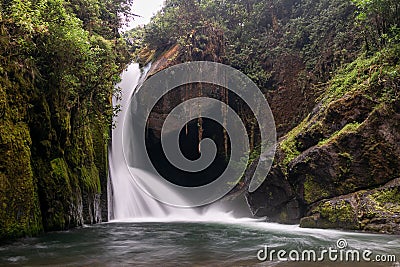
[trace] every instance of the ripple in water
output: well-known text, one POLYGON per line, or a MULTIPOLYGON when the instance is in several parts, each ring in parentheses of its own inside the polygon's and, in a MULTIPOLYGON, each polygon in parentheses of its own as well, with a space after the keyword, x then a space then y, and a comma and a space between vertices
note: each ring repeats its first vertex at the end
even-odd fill
POLYGON ((302 229, 297 226, 287 226, 242 219, 237 221, 231 220, 227 222, 185 222, 181 221, 173 222, 115 222, 77 229, 72 231, 51 233, 41 237, 24 239, 1 247, 0 252, 0 266, 13 266, 17 265, 32 266, 163 266, 399 266, 399 263, 387 263, 383 264, 362 262, 358 263, 330 262, 317 263, 303 262, 259 262, 256 253, 266 245, 271 249, 300 250, 313 249, 318 251, 322 248, 334 247, 338 239, 343 238, 347 240, 350 249, 371 249, 375 254, 396 255, 399 260, 400 241, 398 236, 393 236, 326 230, 308 229, 302 229))

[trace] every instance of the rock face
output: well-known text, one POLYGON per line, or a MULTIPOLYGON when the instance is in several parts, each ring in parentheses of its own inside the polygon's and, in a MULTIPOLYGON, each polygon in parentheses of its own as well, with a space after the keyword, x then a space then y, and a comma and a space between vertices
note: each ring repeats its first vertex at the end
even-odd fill
POLYGON ((283 171, 279 168, 274 167, 269 173, 267 178, 268 182, 264 182, 256 192, 247 195, 247 200, 250 208, 253 214, 258 217, 262 217, 267 216, 269 220, 282 222, 283 223, 295 223, 301 218, 302 212, 302 208, 290 184, 284 177, 283 171))
POLYGON ((285 223, 298 222, 301 217, 308 216, 300 221, 302 227, 338 228, 397 233, 399 228, 398 213, 398 174, 400 170, 400 115, 399 80, 390 75, 393 70, 399 68, 395 50, 390 50, 384 55, 379 54, 371 58, 360 58, 346 68, 333 79, 319 103, 304 121, 281 139, 274 165, 265 182, 256 192, 246 194, 254 215, 267 216, 272 220, 285 223), (371 64, 377 64, 376 69, 371 69, 371 64))
MULTIPOLYGON (((172 90, 162 97, 160 101, 154 106, 149 116, 147 123, 146 143, 149 156, 155 167, 167 180, 176 184, 187 186, 192 186, 199 185, 214 180, 214 176, 218 177, 222 172, 227 164, 225 160, 226 155, 225 140, 224 132, 222 127, 211 120, 205 118, 200 120, 193 120, 186 125, 185 129, 181 129, 179 123, 175 123, 176 127, 170 126, 166 132, 167 136, 172 133, 180 136, 180 148, 186 157, 194 159, 199 157, 199 139, 208 138, 212 138, 217 145, 217 155, 216 160, 210 168, 193 176, 172 166, 164 155, 161 145, 161 131, 164 121, 174 108, 186 101, 198 97, 210 97, 224 102, 228 102, 228 94, 226 88, 221 88, 215 85, 195 83, 181 86, 172 90)), ((149 56, 154 58, 148 73, 148 78, 156 73, 174 65, 190 61, 206 61, 221 62, 224 55, 223 47, 224 43, 222 32, 218 29, 211 25, 206 24, 201 28, 191 32, 185 39, 185 45, 181 44, 177 44, 164 51, 150 52, 143 53, 144 58, 139 61, 146 62, 150 61, 149 56)), ((202 103, 201 110, 211 110, 223 113, 223 109, 214 110, 215 106, 202 103)), ((200 108, 196 105, 184 109, 188 117, 200 108)))
POLYGON ((35 235, 45 230, 62 230, 88 223, 89 224, 107 220, 107 210, 100 206, 100 202, 107 203, 107 141, 104 137, 108 131, 108 127, 84 115, 86 110, 68 110, 68 107, 61 104, 57 95, 46 98, 28 77, 18 70, 9 70, 5 76, 0 81, 0 234, 0 240, 29 235, 35 235))
MULTIPOLYGON (((253 214, 260 217, 267 216, 269 220, 284 223, 301 223, 301 227, 335 228, 361 230, 390 233, 398 233, 398 174, 400 170, 400 118, 399 79, 391 74, 400 69, 395 50, 388 49, 387 53, 366 57, 361 56, 338 73, 325 87, 320 97, 313 95, 308 96, 303 92, 311 92, 311 88, 284 88, 268 93, 268 98, 278 125, 286 125, 278 128, 280 138, 273 167, 265 181, 255 192, 246 194, 247 201, 253 214), (311 111, 302 122, 287 133, 287 128, 291 120, 298 121, 299 114, 307 110, 311 111), (301 106, 301 111, 295 111, 296 106, 301 106), (285 115, 286 110, 291 111, 285 115)), ((164 119, 171 109, 186 99, 197 96, 198 87, 192 86, 185 95, 184 90, 168 96, 154 110, 149 122, 149 128, 157 140, 164 119)), ((153 65, 149 75, 168 67, 188 60, 186 48, 176 45, 159 57, 153 65)), ((243 191, 244 185, 252 174, 252 163, 246 173, 242 184, 235 189, 232 195, 243 191)), ((213 49, 205 50, 201 56, 192 60, 203 60, 214 55, 213 49)), ((223 96, 204 91, 204 96, 223 98, 223 96)), ((219 35, 210 29, 207 34, 219 35)), ((290 70, 282 76, 289 77, 290 70)), ((205 47, 214 47, 219 45, 213 44, 205 47)), ((219 38, 207 38, 212 41, 219 38)), ((293 81, 292 86, 299 85, 293 81)))
MULTIPOLYGON (((222 32, 211 25, 206 25, 202 28, 190 33, 185 40, 186 46, 177 44, 162 52, 156 58, 152 64, 147 76, 150 77, 156 73, 174 65, 189 61, 206 61, 221 62, 224 55, 223 46, 224 48, 222 32)), ((148 128, 153 132, 158 140, 160 137, 162 125, 165 119, 174 107, 187 100, 192 98, 202 96, 207 97, 215 97, 221 100, 224 98, 219 89, 214 86, 187 85, 180 87, 164 96, 160 102, 155 106, 150 116, 148 124, 148 128)), ((153 57, 155 53, 148 53, 139 61, 146 62, 150 61, 149 55, 153 57)))
POLYGON ((396 179, 383 186, 373 190, 363 190, 343 196, 331 199, 327 201, 322 201, 317 204, 312 206, 306 217, 302 218, 300 222, 301 227, 314 228, 334 228, 353 229, 392 234, 400 234, 400 179, 396 179))

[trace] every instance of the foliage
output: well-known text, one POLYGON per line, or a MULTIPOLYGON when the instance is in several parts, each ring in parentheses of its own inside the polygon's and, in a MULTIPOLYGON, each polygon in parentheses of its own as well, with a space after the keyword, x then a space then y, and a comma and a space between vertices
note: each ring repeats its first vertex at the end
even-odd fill
POLYGON ((128 15, 132 0, 2 0, 0 4, 0 126, 0 189, 1 193, 0 204, 3 208, 0 214, 0 239, 37 234, 44 229, 49 230, 64 229, 82 224, 82 207, 87 200, 81 196, 92 197, 101 192, 100 180, 108 178, 104 167, 99 165, 104 163, 107 136, 113 113, 111 102, 115 84, 119 79, 119 75, 129 61, 127 47, 118 30, 124 22, 122 17, 128 15), (94 130, 102 132, 94 134, 94 130), (94 155, 95 151, 100 155, 94 155))
MULTIPOLYGON (((274 0, 267 1, 251 0, 235 0, 231 1, 213 0, 193 0, 187 1, 169 0, 161 11, 143 28, 135 29, 131 32, 141 32, 144 42, 141 46, 154 50, 163 50, 177 43, 185 45, 186 38, 206 25, 211 25, 222 30, 225 38, 225 54, 224 62, 244 72, 263 89, 277 89, 283 82, 279 71, 292 63, 293 58, 304 62, 307 70, 325 79, 329 77, 329 72, 352 59, 357 53, 360 38, 354 30, 354 6, 348 0, 337 0, 333 1, 321 0, 316 1, 274 0)), ((137 37, 138 33, 129 33, 137 37)))
POLYGON ((375 47, 376 48, 381 48, 388 43, 400 42, 400 3, 396 0, 352 0, 358 9, 358 14, 357 18, 362 27, 363 33, 365 37, 366 45, 368 49, 375 47))

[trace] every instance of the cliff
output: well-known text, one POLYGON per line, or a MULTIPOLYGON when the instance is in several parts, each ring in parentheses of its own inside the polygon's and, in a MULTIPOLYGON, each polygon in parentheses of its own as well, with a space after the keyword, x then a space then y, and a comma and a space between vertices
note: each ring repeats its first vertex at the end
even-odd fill
MULTIPOLYGON (((302 227, 335 228, 399 234, 399 189, 398 174, 400 170, 400 134, 400 124, 399 79, 397 74, 400 70, 398 55, 400 47, 395 45, 372 55, 364 54, 345 66, 330 80, 326 84, 314 107, 302 122, 280 139, 273 168, 260 188, 254 192, 245 194, 249 205, 254 215, 261 217, 266 216, 269 220, 284 223, 300 223, 302 227)), ((184 94, 167 95, 168 101, 163 101, 163 105, 155 108, 159 123, 154 123, 154 117, 150 119, 149 130, 158 132, 156 139, 158 141, 163 119, 171 109, 186 99, 184 94)), ((184 49, 176 46, 158 56, 151 73, 157 72, 182 60, 179 56, 183 54, 184 49)), ((283 108, 277 109, 272 97, 272 111, 279 115, 292 105, 290 101, 278 104, 283 108)), ((198 87, 192 85, 188 98, 197 96, 198 87)), ((244 180, 245 182, 252 174, 250 165, 244 180)))
MULTIPOLYGON (((146 29, 140 29, 143 41, 138 54, 142 62, 153 60, 153 73, 172 65, 187 61, 208 60, 225 63, 242 71, 258 84, 268 100, 274 115, 279 139, 274 164, 264 183, 254 192, 245 194, 254 216, 267 216, 268 220, 283 223, 300 223, 302 227, 337 228, 399 234, 399 194, 398 182, 400 165, 399 128, 399 54, 397 23, 399 17, 396 5, 389 1, 380 1, 377 7, 361 1, 276 1, 260 2, 238 1, 234 3, 211 1, 207 4, 198 4, 194 1, 167 6, 146 29), (211 25, 215 31, 205 30, 204 25, 211 25), (211 40, 223 40, 216 43, 211 40), (386 12, 382 18, 382 10, 386 12)), ((240 114, 246 125, 250 140, 253 144, 248 169, 240 185, 235 191, 244 190, 260 153, 256 150, 260 142, 257 128, 246 110, 239 110, 240 114)), ((158 109, 158 123, 150 123, 150 129, 159 131, 162 119, 175 104, 186 99, 185 95, 177 94, 158 109)), ((238 111, 238 99, 221 90, 234 109, 238 111)), ((195 97, 199 88, 195 86, 188 89, 195 97)), ((153 143, 160 137, 156 133, 153 143)))
POLYGON ((95 223, 107 218, 105 214, 101 214, 100 199, 106 197, 107 183, 107 141, 103 136, 108 133, 108 128, 87 118, 79 122, 76 116, 82 116, 83 110, 74 116, 55 99, 46 100, 38 91, 18 70, 8 71, 4 75, 0 85, 2 99, 0 133, 1 198, 0 227, 0 240, 4 238, 38 234, 42 231, 67 229, 87 223, 95 223), (24 93, 28 87, 31 94, 24 93))
POLYGON ((400 115, 399 88, 399 46, 395 45, 372 56, 363 55, 342 69, 329 83, 319 102, 305 120, 281 139, 273 168, 265 182, 256 192, 248 194, 247 198, 254 213, 259 216, 267 216, 275 221, 287 223, 298 222, 301 218, 301 227, 338 228, 375 231, 389 233, 399 233, 399 223, 398 174, 400 169, 399 122, 400 115))
POLYGON ((108 137, 113 113, 111 99, 118 76, 128 61, 124 43, 118 40, 119 19, 110 21, 106 15, 114 12, 115 7, 122 11, 121 2, 104 6, 98 1, 94 1, 92 6, 87 6, 84 2, 76 1, 49 0, 47 1, 0 1, 0 8, 0 198, 0 240, 36 235, 44 231, 65 230, 85 223, 90 224, 107 220, 107 155, 108 137))

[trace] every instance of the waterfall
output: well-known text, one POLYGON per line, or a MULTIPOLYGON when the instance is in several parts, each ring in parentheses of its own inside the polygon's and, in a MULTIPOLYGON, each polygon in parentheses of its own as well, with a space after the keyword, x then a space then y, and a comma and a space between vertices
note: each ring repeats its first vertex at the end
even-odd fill
MULTIPOLYGON (((109 151, 109 182, 108 186, 109 206, 109 220, 138 220, 151 221, 174 220, 226 220, 234 217, 234 212, 237 207, 242 206, 239 210, 243 210, 243 199, 238 204, 232 203, 221 205, 221 203, 215 203, 206 207, 194 208, 180 208, 164 204, 151 197, 140 188, 135 181, 135 175, 146 175, 146 173, 142 170, 129 167, 125 157, 123 143, 123 138, 125 123, 132 123, 125 118, 129 115, 129 105, 133 95, 140 86, 146 76, 149 66, 145 68, 141 71, 138 64, 135 63, 130 65, 122 75, 122 80, 117 86, 122 90, 120 98, 114 97, 112 102, 115 108, 118 104, 121 110, 114 119, 115 126, 112 132, 112 140, 109 151)), ((137 152, 140 158, 140 152, 136 151, 127 151, 134 157, 137 152)), ((244 216, 248 217, 249 213, 247 208, 244 216)), ((236 209, 236 215, 243 216, 243 212, 237 213, 236 209)), ((147 178, 154 179, 154 176, 147 178)))
POLYGON ((125 119, 126 118, 131 97, 146 75, 148 68, 146 68, 141 72, 138 64, 131 64, 126 71, 122 74, 121 81, 117 86, 121 89, 121 98, 113 98, 114 106, 120 105, 121 109, 114 121, 115 127, 112 132, 112 142, 109 154, 109 182, 109 219, 123 220, 128 219, 161 218, 175 214, 186 212, 193 213, 193 211, 180 209, 164 205, 146 194, 137 186, 126 162, 123 150, 123 134, 125 119))

